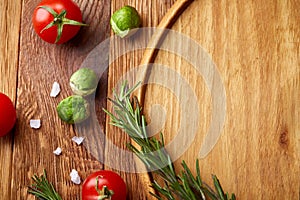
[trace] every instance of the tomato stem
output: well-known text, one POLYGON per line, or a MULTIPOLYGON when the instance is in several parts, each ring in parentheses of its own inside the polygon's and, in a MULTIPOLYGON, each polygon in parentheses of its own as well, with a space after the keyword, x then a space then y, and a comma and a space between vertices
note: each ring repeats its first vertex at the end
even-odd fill
POLYGON ((56 43, 59 41, 62 35, 63 30, 63 26, 66 25, 84 26, 86 26, 88 25, 77 21, 66 18, 67 11, 66 10, 62 10, 59 14, 51 8, 47 6, 40 6, 39 8, 45 9, 48 12, 54 17, 53 21, 43 28, 40 33, 41 33, 45 30, 50 28, 54 26, 57 26, 57 36, 55 42, 56 43))
POLYGON ((113 190, 109 190, 105 184, 102 188, 101 190, 99 187, 99 178, 101 178, 101 176, 97 176, 96 179, 96 183, 95 188, 98 193, 99 197, 98 195, 98 200, 110 200, 113 194, 114 194, 113 190))

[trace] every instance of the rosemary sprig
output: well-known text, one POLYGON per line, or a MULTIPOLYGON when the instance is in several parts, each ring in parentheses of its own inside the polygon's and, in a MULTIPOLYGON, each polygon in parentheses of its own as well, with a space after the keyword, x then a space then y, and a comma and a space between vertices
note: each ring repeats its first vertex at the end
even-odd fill
POLYGON ((230 195, 224 192, 219 181, 215 175, 211 175, 214 183, 215 191, 205 183, 201 179, 199 167, 199 159, 196 160, 196 176, 194 176, 184 161, 182 161, 182 168, 181 173, 177 174, 175 172, 174 166, 169 155, 164 148, 164 141, 162 133, 160 135, 160 140, 154 137, 150 138, 147 137, 146 122, 144 115, 142 114, 142 110, 137 99, 133 96, 132 101, 130 97, 132 93, 138 85, 130 89, 126 81, 121 86, 119 93, 113 92, 114 99, 109 99, 113 104, 114 113, 103 109, 111 117, 111 124, 124 130, 129 136, 138 146, 138 148, 130 143, 126 146, 138 156, 141 161, 145 164, 147 168, 160 176, 164 181, 164 185, 162 186, 157 182, 153 180, 152 187, 161 195, 150 193, 159 200, 166 199, 173 200, 177 199, 190 200, 205 200, 209 199, 216 200, 236 200, 234 193, 230 195))
POLYGON ((46 171, 44 170, 42 175, 39 177, 37 174, 33 175, 32 180, 35 182, 30 186, 28 188, 28 193, 32 194, 38 198, 42 200, 62 200, 62 199, 58 193, 55 190, 52 184, 48 181, 46 171))

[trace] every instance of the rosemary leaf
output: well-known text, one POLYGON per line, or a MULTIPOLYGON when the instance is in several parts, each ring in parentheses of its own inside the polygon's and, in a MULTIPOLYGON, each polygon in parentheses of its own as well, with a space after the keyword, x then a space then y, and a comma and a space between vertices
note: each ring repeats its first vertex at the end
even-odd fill
POLYGON ((58 193, 55 190, 52 184, 48 181, 46 172, 44 169, 43 173, 40 177, 35 174, 34 176, 33 174, 32 180, 35 182, 30 186, 28 188, 28 193, 32 194, 38 198, 44 200, 62 200, 62 199, 58 193))
POLYGON ((164 148, 165 145, 163 135, 161 132, 159 139, 155 138, 148 138, 148 135, 146 127, 146 121, 138 101, 134 96, 132 101, 130 97, 132 93, 139 84, 130 89, 125 81, 121 87, 119 93, 114 90, 113 95, 115 99, 109 99, 113 104, 114 113, 104 110, 111 119, 111 124, 122 129, 135 142, 138 147, 128 144, 127 145, 128 149, 138 156, 140 160, 144 163, 147 168, 155 173, 165 181, 163 186, 154 180, 151 186, 159 193, 157 194, 150 193, 159 200, 165 198, 169 200, 181 199, 184 200, 205 200, 208 198, 212 200, 236 200, 235 195, 231 193, 231 199, 229 194, 224 192, 219 181, 215 175, 212 176, 215 188, 215 191, 204 182, 202 180, 200 175, 199 160, 196 160, 196 175, 195 177, 184 161, 182 161, 182 170, 180 175, 176 175, 170 156, 164 148))

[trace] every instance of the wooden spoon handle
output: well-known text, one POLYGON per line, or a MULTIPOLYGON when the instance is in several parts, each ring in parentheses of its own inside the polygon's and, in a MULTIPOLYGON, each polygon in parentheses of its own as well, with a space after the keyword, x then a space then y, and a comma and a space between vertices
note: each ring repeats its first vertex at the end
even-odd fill
MULTIPOLYGON (((143 106, 145 97, 146 87, 145 83, 147 83, 151 70, 151 69, 148 64, 153 62, 155 58, 156 53, 160 43, 164 38, 164 33, 163 29, 171 28, 171 27, 180 15, 190 4, 194 0, 177 0, 173 5, 168 11, 159 24, 157 28, 157 31, 155 31, 148 44, 147 47, 144 52, 142 59, 140 63, 140 66, 146 65, 145 69, 138 73, 138 76, 141 81, 142 79, 142 84, 141 89, 140 89, 134 94, 138 99, 141 106, 142 104, 143 106)), ((147 184, 150 185, 152 181, 152 177, 148 172, 148 175, 142 176, 142 182, 147 184)), ((153 193, 155 193, 154 189, 152 188, 149 190, 153 193)), ((133 145, 137 145, 133 142, 132 140, 133 145)))
POLYGON ((146 84, 150 75, 151 71, 150 65, 149 64, 153 62, 156 56, 158 49, 159 45, 163 40, 165 35, 163 34, 165 33, 164 29, 171 28, 172 26, 176 21, 180 15, 194 0, 177 0, 173 5, 168 11, 161 21, 157 27, 157 28, 150 40, 147 47, 144 52, 140 65, 141 66, 146 65, 145 69, 141 71, 138 75, 138 77, 140 77, 142 81, 142 85, 135 95, 139 100, 141 106, 142 105, 144 104, 145 93, 146 91, 146 84))

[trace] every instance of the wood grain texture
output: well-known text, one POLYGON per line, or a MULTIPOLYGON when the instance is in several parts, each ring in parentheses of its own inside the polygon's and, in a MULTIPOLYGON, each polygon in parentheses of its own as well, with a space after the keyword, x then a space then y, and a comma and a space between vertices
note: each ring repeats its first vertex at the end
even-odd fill
MULTIPOLYGON (((299 199, 300 178, 299 163, 299 153, 300 85, 300 65, 299 50, 300 28, 299 24, 300 14, 298 10, 299 1, 289 1, 285 3, 281 1, 269 1, 263 3, 259 1, 202 1, 193 2, 181 16, 172 29, 184 34, 196 41, 208 52, 218 69, 226 90, 226 121, 220 138, 213 150, 209 155, 200 161, 203 178, 209 183, 210 173, 217 174, 226 191, 235 192, 238 199, 299 199)), ((202 75, 197 72, 194 67, 183 59, 169 52, 159 51, 155 63, 164 65, 177 72, 189 85, 197 96, 201 119, 198 123, 199 128, 192 144, 186 152, 177 160, 175 166, 179 169, 179 163, 183 158, 192 167, 194 164, 211 122, 212 106, 211 92, 205 83, 202 75)), ((190 100, 188 96, 179 101, 179 97, 164 87, 154 84, 147 87, 144 107, 150 120, 158 118, 162 116, 160 112, 150 115, 151 105, 156 104, 164 106, 166 117, 165 123, 162 128, 165 138, 169 143, 175 138, 181 125, 182 112, 188 112, 192 115, 193 110, 182 110, 182 102, 190 100)), ((166 80, 170 80, 170 84, 175 84, 174 89, 183 93, 182 82, 169 74, 163 74, 158 70, 151 73, 153 79, 163 76, 166 80)), ((175 45, 184 47, 188 44, 177 41, 175 45)), ((188 138, 191 133, 186 133, 188 138)))
POLYGON ((149 65, 149 64, 153 63, 160 45, 164 39, 165 31, 166 29, 170 29, 180 16, 185 9, 194 1, 192 0, 177 0, 167 12, 164 16, 160 22, 156 27, 157 28, 156 30, 151 37, 150 41, 148 42, 147 47, 143 52, 143 56, 140 62, 140 65, 148 65, 145 69, 146 70, 141 70, 137 75, 141 81, 141 88, 136 92, 138 93, 134 94, 138 99, 140 104, 143 105, 144 103, 145 94, 147 86, 147 82, 149 77, 149 75, 151 72, 151 65, 149 65))
MULTIPOLYGON (((118 129, 109 125, 109 118, 107 121, 106 134, 108 139, 113 145, 106 145, 105 158, 106 158, 105 162, 110 166, 106 166, 106 169, 119 168, 130 168, 132 173, 121 173, 121 174, 128 186, 128 199, 155 199, 148 193, 154 191, 149 187, 150 185, 151 177, 146 173, 133 173, 134 171, 139 169, 140 165, 128 161, 128 159, 135 159, 131 156, 122 156, 119 151, 115 151, 116 147, 112 146, 116 144, 118 148, 126 150, 126 143, 131 141, 128 137, 118 129)), ((165 1, 116 1, 112 1, 111 10, 112 13, 123 6, 128 5, 135 7, 140 14, 142 21, 142 27, 156 27, 160 21, 174 2, 175 1, 169 0, 165 1)), ((136 50, 127 53, 119 58, 114 60, 110 60, 111 65, 110 65, 108 77, 108 96, 112 98, 112 89, 122 82, 125 74, 139 65, 143 54, 143 50, 136 50)), ((123 43, 116 41, 111 47, 111 54, 115 56, 115 52, 120 51, 120 43, 130 46, 134 45, 135 41, 129 39, 123 43)), ((108 109, 111 109, 111 103, 108 104, 108 109)))
MULTIPOLYGON (((15 1, 0 1, 0 33, 1 37, 0 50, 0 92, 5 94, 10 97, 13 102, 16 103, 16 94, 18 63, 19 28, 20 24, 21 8, 21 0, 15 1)), ((12 169, 11 165, 12 155, 13 137, 11 134, 0 139, 0 165, 2 169, 0 172, 0 179, 4 180, 5 184, 0 184, 1 198, 10 199, 10 185, 7 181, 11 179, 11 175, 12 169)))
MULTIPOLYGON (((69 78, 72 73, 79 68, 81 63, 89 52, 98 44, 110 35, 109 19, 110 17, 110 3, 106 1, 75 1, 81 8, 83 15, 83 20, 90 26, 82 28, 77 36, 66 44, 60 45, 54 45, 43 42, 34 32, 31 21, 31 16, 35 7, 40 1, 23 1, 21 31, 20 54, 18 80, 17 101, 17 109, 19 114, 18 123, 16 128, 13 148, 11 194, 11 199, 35 199, 32 195, 27 195, 27 187, 31 182, 31 176, 35 173, 41 174, 44 167, 48 174, 49 178, 60 193, 63 199, 80 199, 80 195, 81 187, 72 183, 69 175, 72 169, 76 169, 83 179, 90 173, 103 167, 100 163, 87 152, 83 145, 79 146, 70 140, 77 132, 76 128, 61 121, 58 117, 56 111, 56 107, 60 100, 72 94, 69 84, 69 78), (58 97, 54 98, 50 97, 51 88, 54 81, 58 81, 61 87, 61 92, 58 97), (36 130, 30 128, 29 123, 30 119, 41 119, 42 125, 40 129, 36 130), (58 157, 52 153, 57 147, 61 147, 63 151, 62 155, 58 157)), ((106 95, 101 97, 97 97, 96 104, 102 107, 106 105, 106 95)), ((105 125, 105 118, 98 122, 105 125)))
MULTIPOLYGON (((236 193, 238 199, 299 199, 300 178, 300 133, 300 21, 299 0, 278 1, 224 1, 195 0, 179 17, 172 29, 191 38, 204 48, 216 65, 226 91, 226 120, 219 139, 212 151, 200 161, 203 178, 210 185, 210 173, 217 174, 226 191, 236 193)), ((119 155, 112 155, 113 147, 102 143, 101 136, 86 128, 67 125, 58 119, 55 109, 59 101, 71 94, 68 81, 70 76, 79 66, 93 48, 104 40, 112 35, 109 24, 110 13, 127 4, 136 7, 141 15, 144 26, 157 26, 175 1, 171 0, 159 1, 98 1, 76 0, 83 13, 83 20, 91 26, 82 28, 74 39, 63 45, 53 45, 45 43, 35 34, 31 25, 31 15, 39 0, 0 1, 0 38, 0 91, 9 95, 16 104, 18 120, 13 135, 0 139, 0 187, 1 199, 35 199, 32 195, 27 195, 27 187, 31 182, 30 177, 35 173, 40 174, 45 167, 49 178, 65 200, 80 199, 80 187, 71 183, 69 173, 74 167, 83 179, 92 172, 101 169, 112 169, 121 174, 128 186, 128 199, 154 199, 148 194, 151 177, 146 173, 127 173, 118 171, 113 166, 130 166, 134 169, 138 167, 136 163, 130 163, 119 155), (101 143, 95 150, 96 154, 91 155, 90 145, 78 146, 70 140, 81 131, 92 136, 86 140, 95 140, 101 143), (51 98, 49 94, 54 81, 59 81, 62 90, 58 98, 51 98), (34 130, 29 127, 29 119, 42 119, 42 127, 38 130, 34 130), (64 150, 61 156, 57 157, 51 152, 59 145, 64 150), (100 162, 98 156, 104 156, 106 167, 100 162)), ((156 80, 161 77, 168 81, 179 94, 184 94, 183 80, 187 83, 197 97, 200 121, 191 121, 188 125, 197 127, 197 132, 193 142, 174 164, 179 171, 179 163, 183 159, 193 168, 200 149, 212 120, 213 101, 211 94, 211 88, 207 86, 203 77, 193 66, 180 56, 164 51, 159 51, 154 63, 165 65, 183 79, 176 78, 171 74, 154 69, 151 73, 151 79, 156 80)), ((157 131, 162 130, 168 145, 175 137, 182 121, 182 101, 188 105, 192 97, 186 96, 181 99, 165 87, 155 84, 147 85, 144 108, 149 123, 157 131), (158 104, 163 112, 155 112, 158 104), (155 127, 155 121, 161 123, 155 127)), ((118 84, 122 76, 139 65, 143 54, 143 49, 128 53, 113 61, 108 71, 102 75, 95 100, 95 108, 100 129, 105 130, 108 141, 124 150, 129 139, 121 131, 109 125, 101 108, 106 106, 106 96, 111 97, 113 88, 118 84)), ((172 44, 183 50, 190 45, 179 40, 172 44)), ((110 47, 111 52, 119 51, 117 44, 110 47)), ((176 155, 177 151, 170 151, 171 155, 176 155)), ((127 44, 135 42, 128 40, 127 44)), ((194 49, 189 49, 192 55, 194 49)), ((109 110, 112 104, 107 104, 109 110)))

